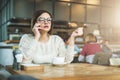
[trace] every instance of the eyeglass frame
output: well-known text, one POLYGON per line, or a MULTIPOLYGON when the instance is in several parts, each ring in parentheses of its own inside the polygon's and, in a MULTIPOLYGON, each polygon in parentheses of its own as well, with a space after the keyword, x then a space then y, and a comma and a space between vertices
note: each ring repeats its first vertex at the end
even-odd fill
POLYGON ((46 19, 47 22, 51 22, 52 20, 52 18, 45 18, 41 17, 37 19, 37 21, 42 23, 45 22, 46 19))

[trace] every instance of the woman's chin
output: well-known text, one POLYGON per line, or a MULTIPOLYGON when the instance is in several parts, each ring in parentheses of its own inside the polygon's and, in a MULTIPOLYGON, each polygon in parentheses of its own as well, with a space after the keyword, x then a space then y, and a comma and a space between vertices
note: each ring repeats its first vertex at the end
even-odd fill
POLYGON ((38 31, 42 31, 49 32, 50 29, 41 29, 38 31))

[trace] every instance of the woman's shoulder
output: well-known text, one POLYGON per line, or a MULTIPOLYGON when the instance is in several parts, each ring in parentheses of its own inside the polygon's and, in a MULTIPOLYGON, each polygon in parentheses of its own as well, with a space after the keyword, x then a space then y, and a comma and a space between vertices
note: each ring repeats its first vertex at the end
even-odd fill
POLYGON ((33 37, 33 35, 31 34, 23 34, 22 38, 23 37, 33 37))
POLYGON ((29 39, 33 39, 35 37, 31 34, 24 34, 23 36, 22 34, 22 39, 25 38, 29 39))

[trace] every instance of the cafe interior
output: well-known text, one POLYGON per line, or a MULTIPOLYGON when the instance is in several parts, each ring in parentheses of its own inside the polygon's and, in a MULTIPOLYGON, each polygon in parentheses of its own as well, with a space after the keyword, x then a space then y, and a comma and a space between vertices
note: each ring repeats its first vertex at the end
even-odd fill
MULTIPOLYGON (((120 16, 120 0, 0 0, 0 74, 2 74, 6 77, 17 75, 27 75, 30 77, 36 78, 38 80, 120 80, 120 67, 119 69, 120 63, 120 20, 119 22, 120 16), (83 28, 83 35, 79 36, 75 38, 75 45, 77 45, 78 49, 78 51, 74 51, 74 57, 73 61, 69 64, 54 65, 46 64, 36 64, 22 65, 20 62, 20 70, 16 69, 14 69, 13 65, 15 61, 14 54, 13 56, 14 50, 18 49, 19 42, 23 34, 32 34, 31 27, 31 20, 33 13, 38 10, 46 10, 50 12, 53 16, 53 27, 52 34, 54 35, 58 35, 62 38, 64 39, 70 35, 75 29, 80 28, 78 27, 83 28), (78 57, 85 43, 84 38, 88 33, 92 33, 96 36, 106 41, 112 53, 112 54, 116 54, 112 60, 110 55, 106 53, 97 56, 102 56, 98 59, 96 64, 91 64, 84 62, 80 62, 78 61, 78 57)), ((2 79, 0 78, 0 80, 4 80, 2 79)))

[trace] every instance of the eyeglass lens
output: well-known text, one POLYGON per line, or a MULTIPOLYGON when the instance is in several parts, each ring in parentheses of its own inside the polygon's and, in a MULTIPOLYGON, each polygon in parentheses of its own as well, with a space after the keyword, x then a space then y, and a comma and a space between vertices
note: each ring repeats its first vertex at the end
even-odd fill
POLYGON ((51 18, 45 18, 41 17, 36 20, 42 22, 46 20, 48 21, 51 21, 53 19, 51 18))

